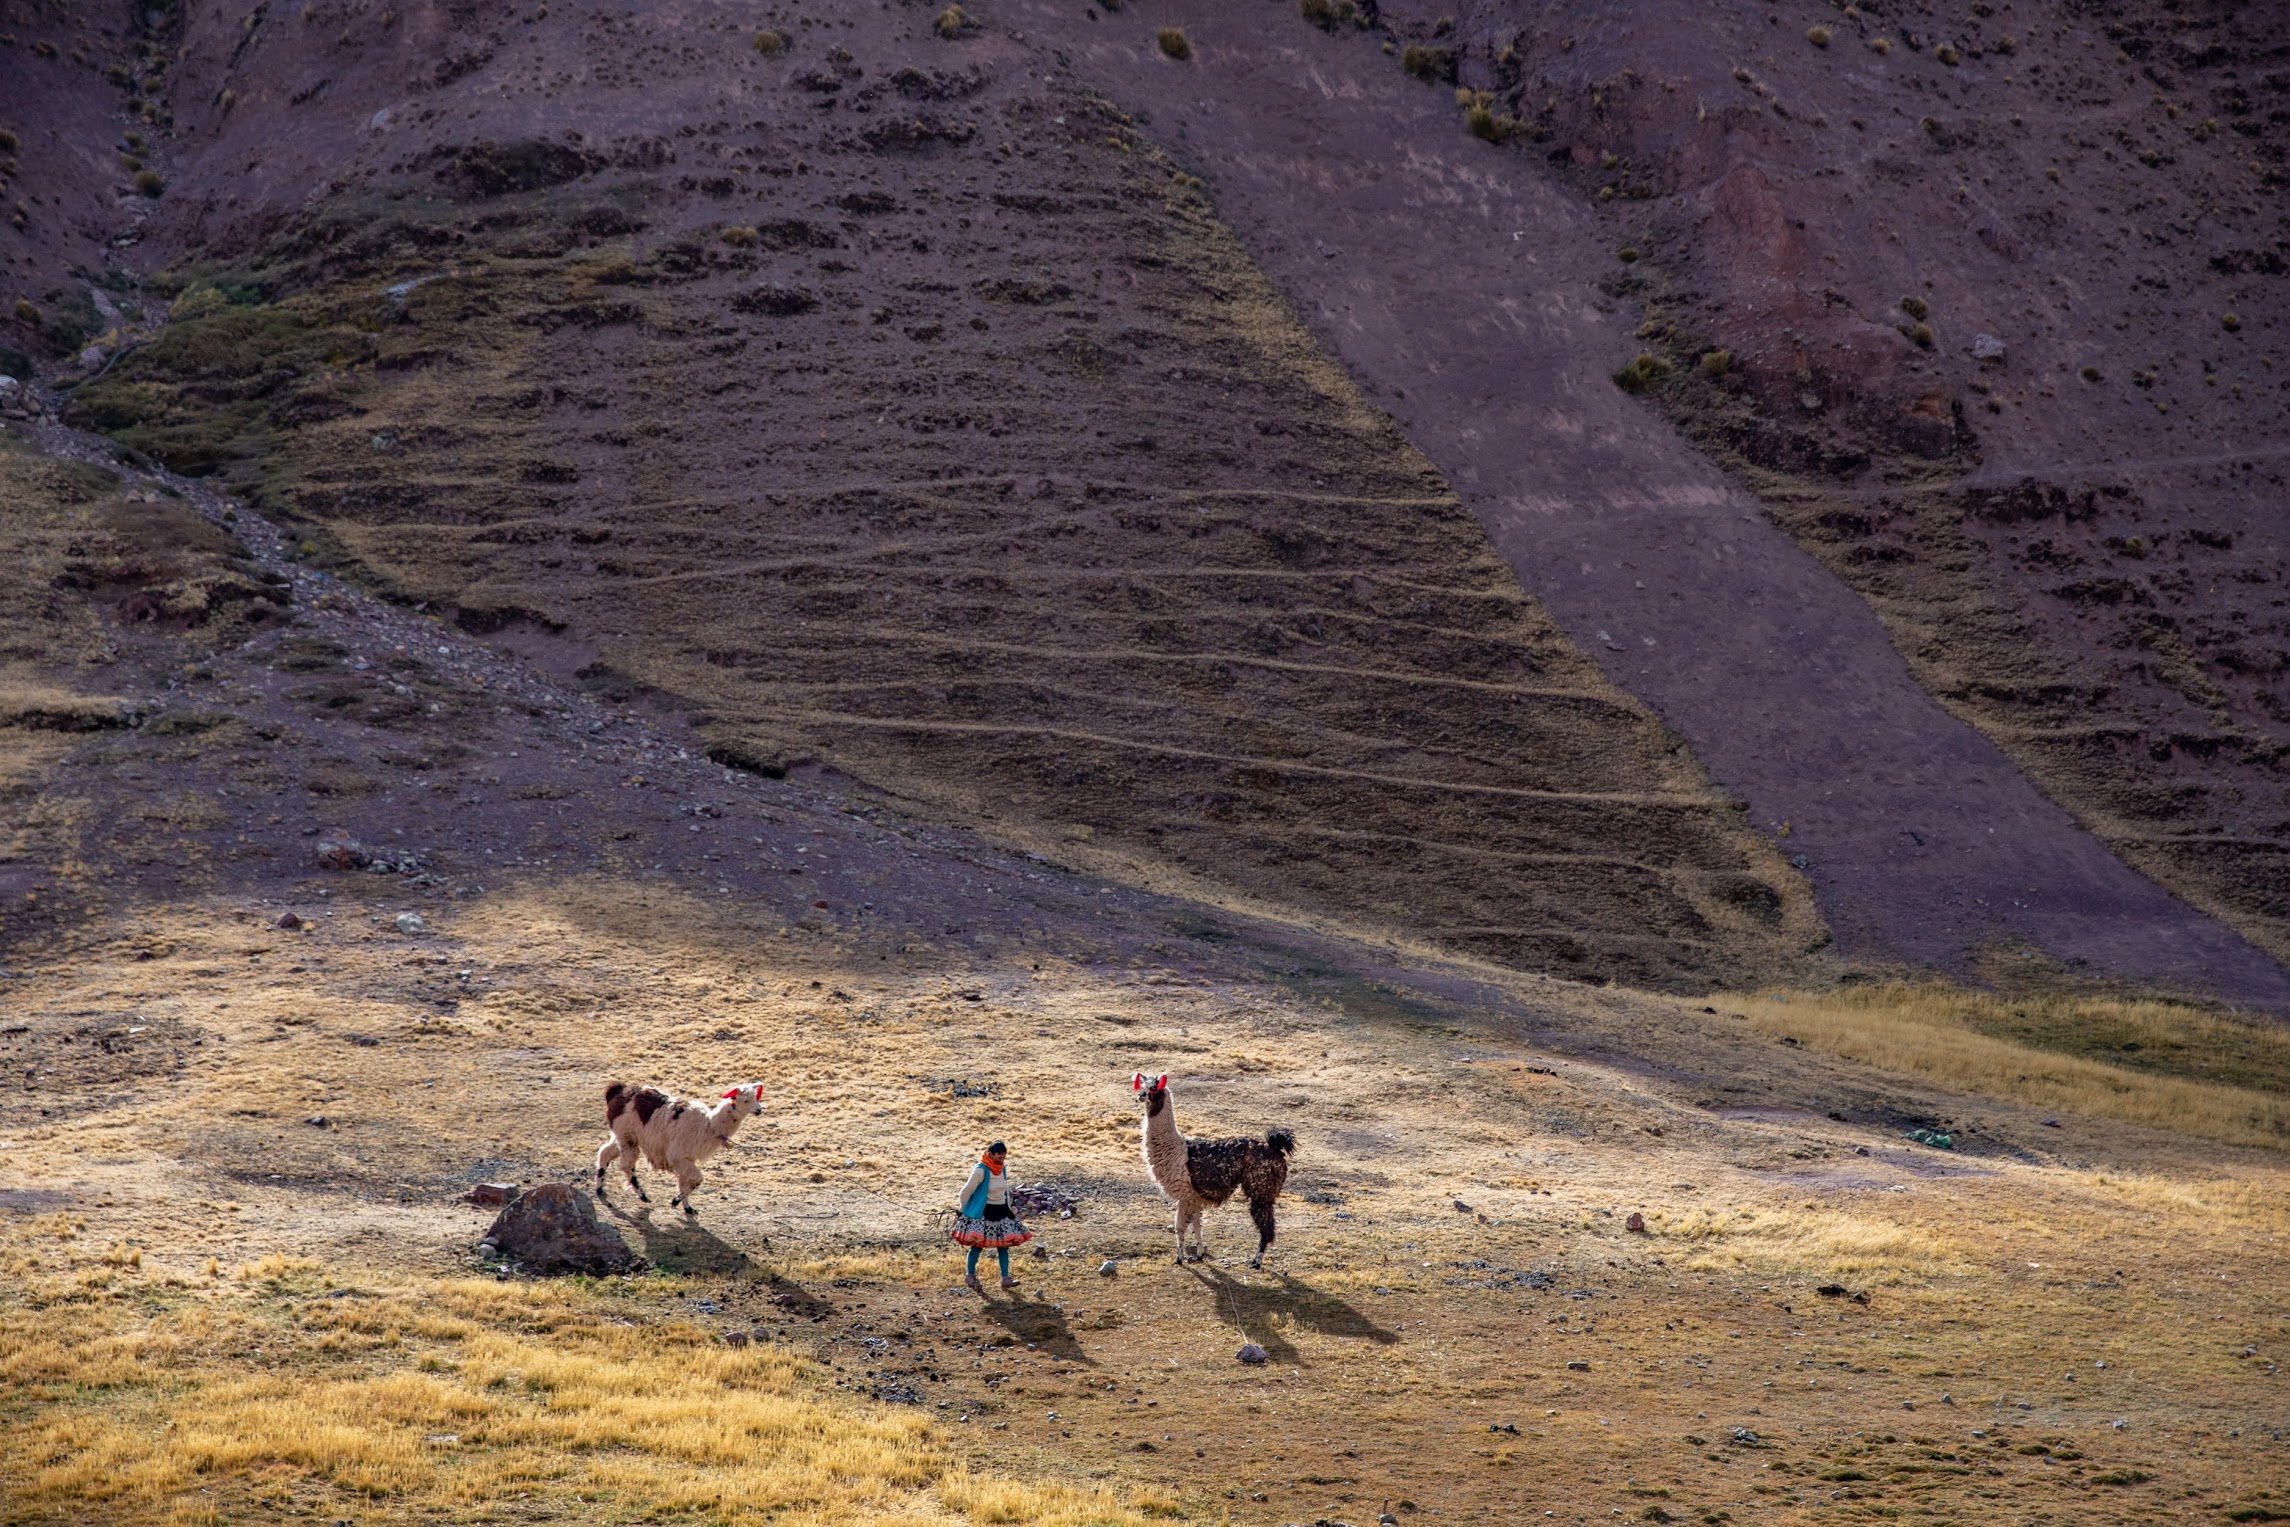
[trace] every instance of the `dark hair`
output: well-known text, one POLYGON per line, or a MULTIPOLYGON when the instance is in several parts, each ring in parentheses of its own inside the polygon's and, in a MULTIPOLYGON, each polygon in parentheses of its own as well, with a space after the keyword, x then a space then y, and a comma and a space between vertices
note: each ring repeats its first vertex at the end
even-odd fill
POLYGON ((1000 1141, 994 1141, 987 1148, 987 1154, 994 1155, 1007 1155, 1006 1145, 1000 1141))

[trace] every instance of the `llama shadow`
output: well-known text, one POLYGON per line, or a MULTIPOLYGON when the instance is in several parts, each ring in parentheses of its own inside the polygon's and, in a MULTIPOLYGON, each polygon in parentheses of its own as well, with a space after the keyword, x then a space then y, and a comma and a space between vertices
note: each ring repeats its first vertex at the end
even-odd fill
POLYGON ((1021 1341, 1034 1344, 1042 1353, 1076 1363, 1094 1366, 1094 1362, 1083 1351, 1071 1328, 1066 1315, 1057 1305, 1040 1300, 1028 1300, 1020 1292, 1005 1302, 987 1298, 980 1306, 980 1312, 1021 1341))
POLYGON ((641 1254, 660 1270, 677 1274, 728 1275, 747 1271, 754 1264, 747 1253, 729 1244, 677 1209, 656 1217, 651 1205, 641 1205, 631 1212, 608 1200, 599 1200, 598 1208, 634 1233, 642 1243, 641 1254))
POLYGON ((1319 1334, 1367 1340, 1381 1346, 1397 1344, 1400 1335, 1379 1325, 1357 1308, 1286 1273, 1274 1273, 1275 1286, 1242 1283, 1217 1266, 1194 1262, 1186 1267, 1214 1295, 1217 1311, 1265 1351, 1270 1360, 1292 1364, 1301 1361, 1296 1348, 1279 1334, 1275 1317, 1319 1334))

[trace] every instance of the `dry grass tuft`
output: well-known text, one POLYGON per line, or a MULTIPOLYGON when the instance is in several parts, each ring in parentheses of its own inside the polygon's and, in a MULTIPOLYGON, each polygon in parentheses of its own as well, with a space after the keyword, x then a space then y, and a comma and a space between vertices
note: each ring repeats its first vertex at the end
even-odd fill
POLYGON ((1169 58, 1181 61, 1190 59, 1193 50, 1188 38, 1182 28, 1164 27, 1157 31, 1156 40, 1159 50, 1169 58))
POLYGON ((2235 1145, 2290 1148, 2290 1033, 2162 1001, 2051 996, 2015 999, 1947 988, 1893 986, 1745 1000, 1741 1007, 1759 1031, 1886 1071, 1924 1078, 1956 1091, 2177 1132, 2235 1145))

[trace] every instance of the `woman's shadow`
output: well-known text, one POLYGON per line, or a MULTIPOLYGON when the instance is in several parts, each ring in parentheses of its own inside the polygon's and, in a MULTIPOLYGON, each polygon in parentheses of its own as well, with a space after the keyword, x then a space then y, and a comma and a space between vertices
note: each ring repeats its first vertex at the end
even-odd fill
POLYGON ((1242 1283, 1212 1264, 1192 1263, 1186 1267, 1214 1296, 1218 1312, 1275 1361, 1294 1363, 1301 1360, 1296 1348, 1279 1334, 1278 1318, 1315 1333, 1370 1341, 1380 1346, 1398 1343, 1398 1333, 1380 1326, 1357 1308, 1286 1273, 1275 1273, 1273 1286, 1242 1283))
POLYGON ((1019 1341, 1032 1344, 1045 1354, 1071 1362, 1094 1366, 1076 1338, 1066 1314, 1060 1306, 1042 1299, 1027 1299, 1021 1290, 1005 1301, 988 1298, 981 1302, 980 1313, 1001 1326, 1019 1341))

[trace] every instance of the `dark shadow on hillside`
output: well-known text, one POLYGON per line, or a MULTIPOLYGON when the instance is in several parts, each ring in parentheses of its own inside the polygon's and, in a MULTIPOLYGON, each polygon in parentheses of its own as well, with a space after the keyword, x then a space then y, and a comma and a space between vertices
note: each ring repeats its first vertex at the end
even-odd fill
POLYGON ((1351 1305, 1288 1274, 1275 1274, 1272 1286, 1242 1283, 1220 1268, 1206 1264, 1189 1264, 1187 1268, 1214 1296, 1218 1313, 1264 1350, 1273 1361, 1291 1363, 1302 1360, 1293 1345, 1282 1337, 1275 1325, 1275 1317, 1318 1334, 1368 1340, 1378 1345, 1396 1344, 1400 1338, 1351 1305))
POLYGON ((611 1201, 599 1199, 598 1209, 635 1233, 642 1243, 641 1254, 660 1270, 678 1274, 728 1275, 748 1271, 754 1264, 747 1253, 726 1242, 678 1209, 657 1213, 652 1205, 641 1204, 632 1212, 611 1201))
POLYGON ((1076 1340, 1065 1314, 1057 1305, 1038 1299, 1029 1299, 1019 1290, 1007 1302, 989 1297, 981 1304, 981 1312, 1021 1341, 1034 1344, 1045 1354, 1072 1362, 1094 1365, 1076 1340))

